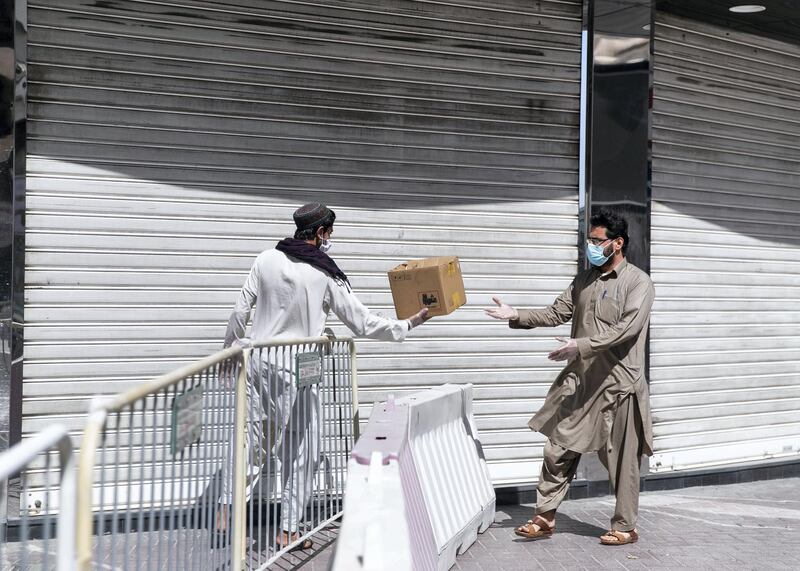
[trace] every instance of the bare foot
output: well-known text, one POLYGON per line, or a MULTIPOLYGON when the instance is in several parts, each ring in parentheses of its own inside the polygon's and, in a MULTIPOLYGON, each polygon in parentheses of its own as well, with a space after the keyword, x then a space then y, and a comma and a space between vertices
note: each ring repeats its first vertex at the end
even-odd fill
POLYGON ((215 512, 215 525, 214 530, 218 533, 224 533, 227 531, 228 523, 228 506, 225 504, 219 504, 215 512))

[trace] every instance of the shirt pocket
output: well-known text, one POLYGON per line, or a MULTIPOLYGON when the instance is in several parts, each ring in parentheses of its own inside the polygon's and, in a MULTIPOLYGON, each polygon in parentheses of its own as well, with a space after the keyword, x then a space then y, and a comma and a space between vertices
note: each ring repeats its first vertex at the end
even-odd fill
POLYGON ((619 320, 620 314, 620 305, 619 301, 611 297, 607 296, 598 300, 595 306, 595 316, 601 321, 607 324, 614 324, 619 320))

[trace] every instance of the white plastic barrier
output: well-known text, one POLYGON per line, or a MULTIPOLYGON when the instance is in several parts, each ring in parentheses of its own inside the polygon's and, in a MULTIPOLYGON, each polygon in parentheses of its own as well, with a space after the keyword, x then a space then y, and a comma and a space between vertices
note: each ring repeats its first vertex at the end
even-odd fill
POLYGON ((362 569, 366 571, 391 570, 403 571, 412 569, 411 546, 405 514, 404 500, 398 460, 390 459, 384 464, 383 453, 375 451, 369 465, 360 464, 357 459, 351 459, 348 464, 347 484, 344 501, 346 516, 336 544, 335 568, 342 570, 362 569))
POLYGON ((391 541, 395 544, 385 548, 392 553, 406 549, 406 556, 392 555, 385 566, 373 566, 368 569, 412 569, 419 571, 447 570, 454 565, 457 554, 463 553, 495 519, 495 497, 472 416, 472 385, 445 385, 374 407, 367 429, 354 448, 349 465, 348 485, 345 497, 344 518, 333 566, 334 571, 368 568, 375 559, 369 556, 368 550, 391 541), (391 492, 395 470, 399 472, 402 502, 391 492), (365 484, 363 475, 367 465, 371 465, 365 484), (380 530, 378 538, 369 530, 380 530), (406 529, 410 542, 404 544, 406 529), (395 530, 387 535, 383 528, 395 530))

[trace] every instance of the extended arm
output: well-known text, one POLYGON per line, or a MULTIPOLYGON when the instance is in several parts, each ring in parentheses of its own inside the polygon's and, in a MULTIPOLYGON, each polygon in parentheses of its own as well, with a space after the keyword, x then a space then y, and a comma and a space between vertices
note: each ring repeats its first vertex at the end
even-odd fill
POLYGON ((427 311, 423 310, 409 320, 397 320, 382 317, 372 312, 360 302, 354 293, 345 286, 331 280, 326 300, 333 311, 351 331, 357 335, 385 341, 400 341, 404 340, 411 328, 424 321, 427 311))
POLYGON ((509 324, 510 328, 528 329, 545 326, 549 327, 553 327, 561 325, 567 322, 572 318, 573 312, 573 298, 574 280, 561 295, 557 297, 553 304, 545 308, 536 310, 530 309, 524 309, 518 310, 518 319, 509 320, 509 324))

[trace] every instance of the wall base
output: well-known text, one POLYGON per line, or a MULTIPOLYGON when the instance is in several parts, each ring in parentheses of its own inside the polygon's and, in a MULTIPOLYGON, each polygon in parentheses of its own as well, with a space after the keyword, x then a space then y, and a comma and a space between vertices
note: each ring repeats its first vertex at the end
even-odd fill
MULTIPOLYGON (((659 491, 701 486, 720 485, 794 477, 800 477, 800 459, 788 462, 782 461, 754 464, 742 464, 722 468, 663 474, 648 474, 642 477, 640 487, 641 491, 659 491)), ((536 503, 536 483, 523 485, 495 488, 497 505, 536 503)), ((582 499, 614 494, 607 480, 598 480, 576 479, 571 484, 566 499, 582 499)))

